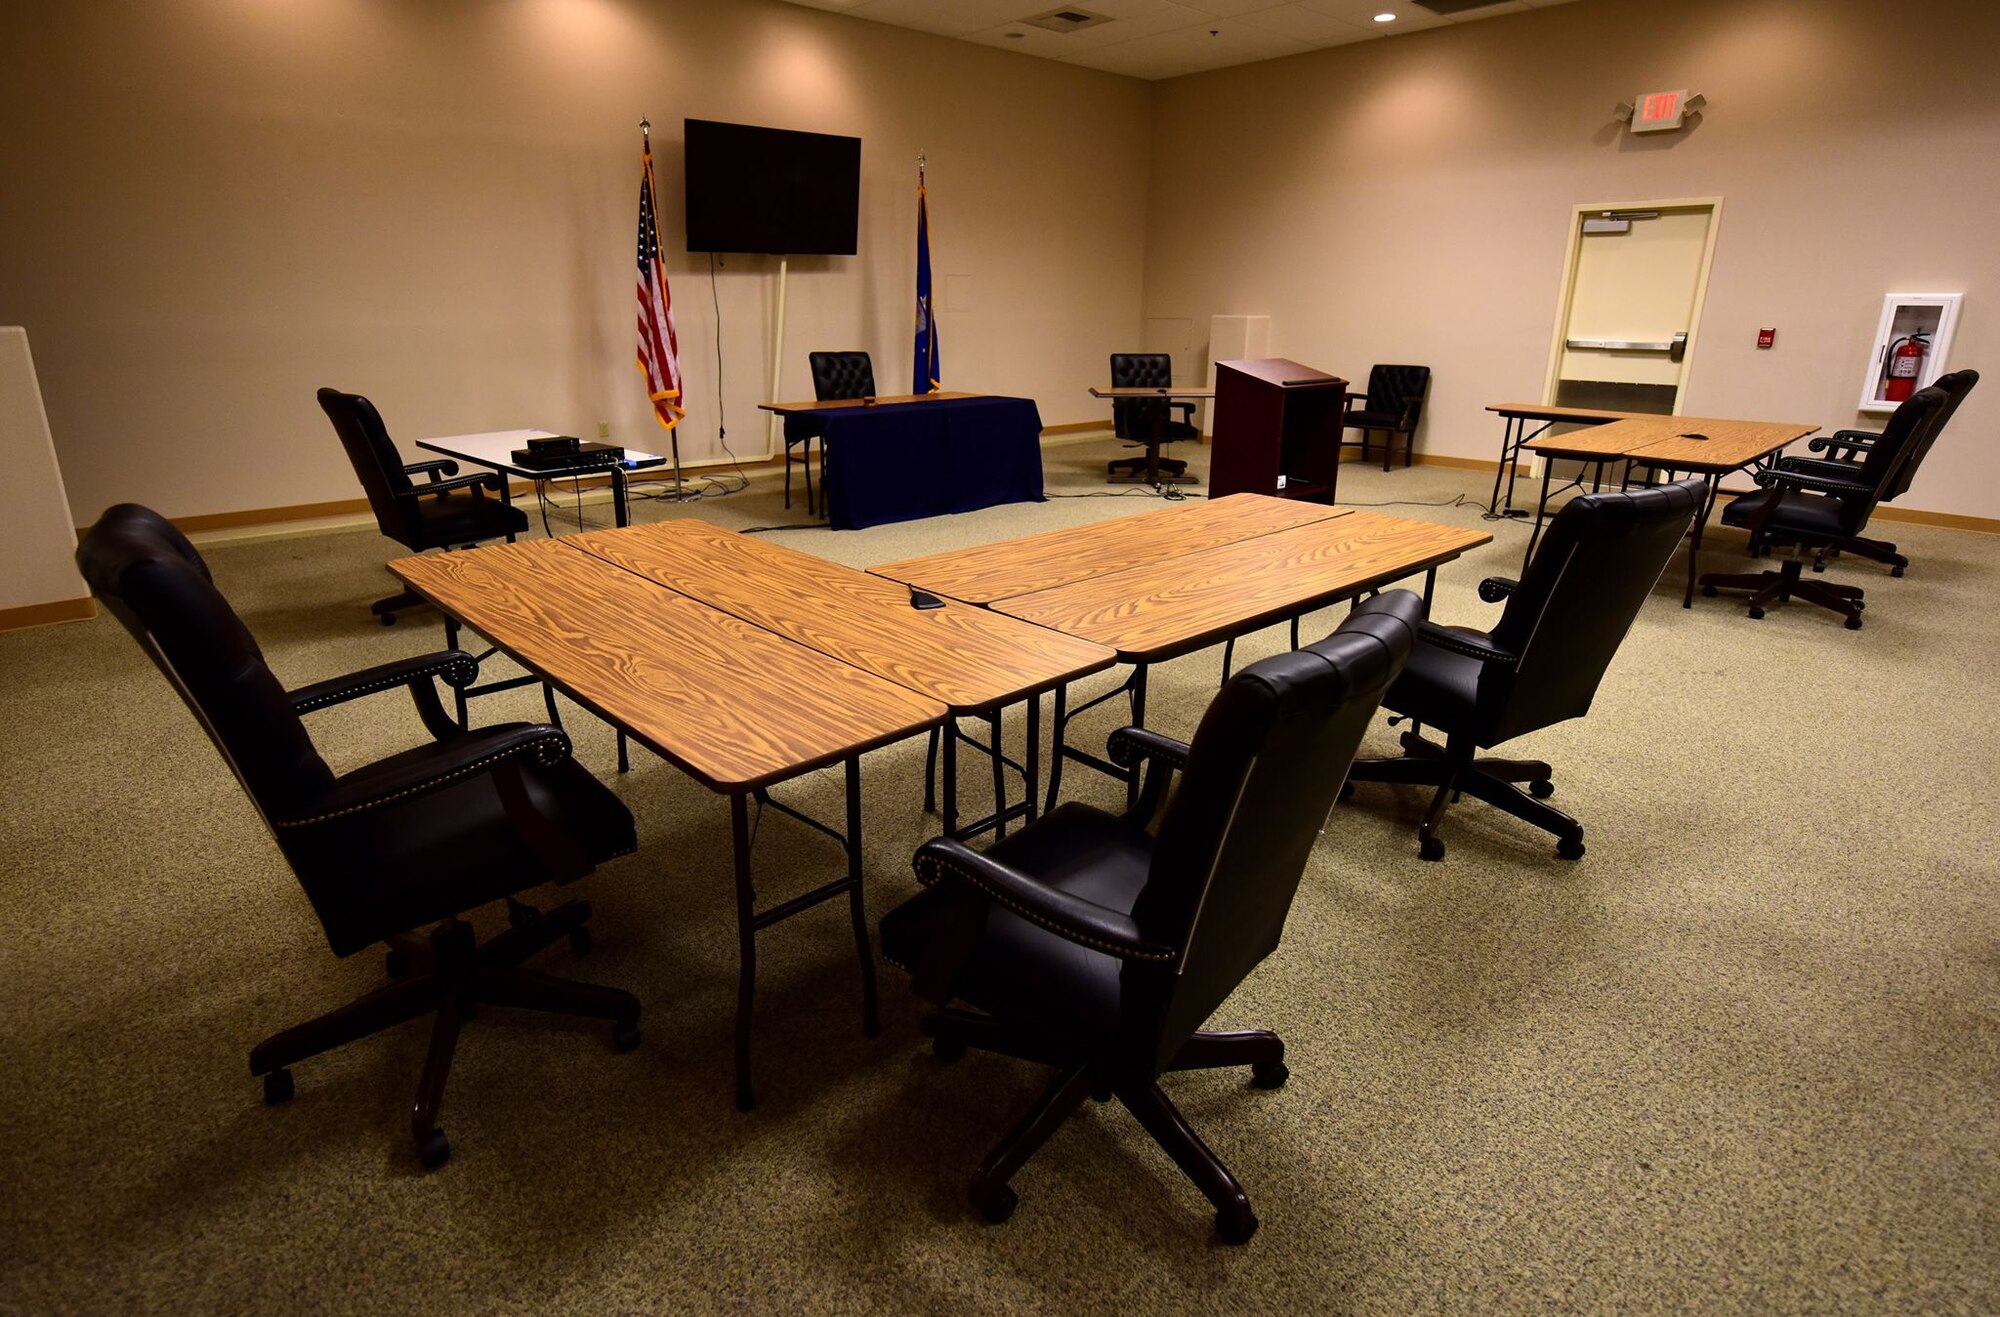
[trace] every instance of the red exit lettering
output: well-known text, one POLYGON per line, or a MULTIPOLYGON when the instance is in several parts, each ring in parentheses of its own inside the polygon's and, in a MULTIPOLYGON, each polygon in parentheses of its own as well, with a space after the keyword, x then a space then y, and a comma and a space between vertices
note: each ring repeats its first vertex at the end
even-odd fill
POLYGON ((1678 103, 1678 93, 1670 92, 1651 95, 1644 98, 1641 114, 1642 121, 1655 122, 1670 119, 1674 116, 1678 103))

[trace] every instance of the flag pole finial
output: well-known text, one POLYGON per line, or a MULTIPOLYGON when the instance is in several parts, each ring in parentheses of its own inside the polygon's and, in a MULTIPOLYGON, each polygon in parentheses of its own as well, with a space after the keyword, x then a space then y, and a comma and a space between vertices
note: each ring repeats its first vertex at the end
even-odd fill
POLYGON ((640 124, 642 131, 642 135, 649 146, 650 141, 650 124, 648 118, 642 117, 640 124))
POLYGON ((920 148, 918 159, 920 186, 922 186, 925 180, 926 158, 924 151, 920 148))

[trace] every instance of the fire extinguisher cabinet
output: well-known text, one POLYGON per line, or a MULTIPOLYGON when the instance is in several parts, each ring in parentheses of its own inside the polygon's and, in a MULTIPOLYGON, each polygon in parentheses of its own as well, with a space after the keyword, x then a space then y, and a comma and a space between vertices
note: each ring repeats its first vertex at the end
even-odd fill
POLYGON ((1917 389, 1927 386, 1945 371, 1962 295, 1957 293, 1931 294, 1892 293, 1886 296, 1862 389, 1859 411, 1871 413, 1888 413, 1917 389))

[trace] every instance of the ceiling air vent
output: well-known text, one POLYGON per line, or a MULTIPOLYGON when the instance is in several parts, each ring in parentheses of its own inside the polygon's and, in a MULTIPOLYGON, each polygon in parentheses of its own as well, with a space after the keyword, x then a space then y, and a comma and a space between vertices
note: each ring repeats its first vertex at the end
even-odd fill
POLYGON ((1442 16, 1452 16, 1492 7, 1505 1, 1503 0, 1411 0, 1416 6, 1442 16))
POLYGON ((1065 7, 1052 10, 1018 20, 1022 24, 1057 33, 1069 33, 1097 26, 1112 21, 1109 16, 1085 10, 1065 7))

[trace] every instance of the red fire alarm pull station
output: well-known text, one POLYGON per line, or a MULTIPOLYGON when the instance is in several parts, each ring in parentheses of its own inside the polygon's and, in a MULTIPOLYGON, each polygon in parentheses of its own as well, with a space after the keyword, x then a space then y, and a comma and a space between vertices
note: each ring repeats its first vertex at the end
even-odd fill
POLYGON ((1773 347, 1776 331, 1774 327, 1765 327, 1758 330, 1756 347, 1760 349, 1769 349, 1773 347))

